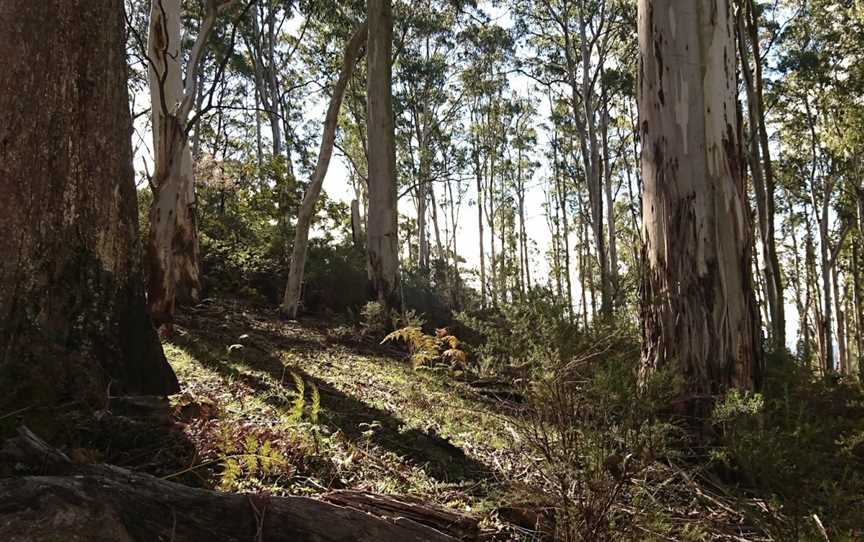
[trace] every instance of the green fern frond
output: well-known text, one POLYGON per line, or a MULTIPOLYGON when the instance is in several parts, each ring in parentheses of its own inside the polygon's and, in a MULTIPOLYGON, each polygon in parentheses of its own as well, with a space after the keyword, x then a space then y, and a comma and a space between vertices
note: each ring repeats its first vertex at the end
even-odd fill
POLYGON ((321 404, 319 391, 317 387, 314 383, 310 383, 311 392, 310 393, 310 399, 309 420, 312 424, 317 425, 318 423, 318 417, 320 410, 321 404))
POLYGON ((300 421, 302 417, 305 404, 305 385, 303 379, 296 373, 292 372, 291 374, 295 387, 295 399, 293 400, 291 408, 288 415, 289 420, 296 422, 300 421))
POLYGON ((223 489, 230 489, 235 486, 236 483, 242 473, 242 469, 237 461, 230 458, 228 458, 223 461, 223 470, 221 475, 220 486, 223 489))

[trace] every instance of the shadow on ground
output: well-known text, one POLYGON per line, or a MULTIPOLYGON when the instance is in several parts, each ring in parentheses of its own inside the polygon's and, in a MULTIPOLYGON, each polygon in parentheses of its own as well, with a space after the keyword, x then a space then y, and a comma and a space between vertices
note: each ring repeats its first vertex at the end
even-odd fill
MULTIPOLYGON (((172 342, 189 352, 199 363, 225 377, 241 381, 263 396, 278 396, 271 383, 259 377, 238 371, 233 365, 239 364, 270 375, 273 382, 281 382, 285 376, 285 368, 276 350, 315 351, 327 348, 327 342, 314 337, 287 336, 279 332, 273 322, 256 314, 227 312, 215 307, 179 317, 178 322, 184 332, 173 338, 172 342), (242 358, 228 360, 225 348, 228 335, 218 330, 227 328, 250 330, 246 335, 242 358)), ((403 421, 391 412, 374 407, 335 388, 327 382, 309 374, 300 367, 292 366, 291 370, 297 372, 305 381, 314 383, 320 392, 325 410, 323 417, 331 429, 340 431, 355 443, 371 442, 406 459, 411 463, 421 467, 431 476, 440 481, 458 483, 486 478, 489 474, 487 466, 466 456, 463 450, 444 438, 415 429, 406 429, 403 421), (381 424, 371 437, 363 432, 373 420, 381 424)), ((287 412, 291 407, 274 401, 273 406, 287 412)), ((392 363, 405 363, 394 358, 392 363)))

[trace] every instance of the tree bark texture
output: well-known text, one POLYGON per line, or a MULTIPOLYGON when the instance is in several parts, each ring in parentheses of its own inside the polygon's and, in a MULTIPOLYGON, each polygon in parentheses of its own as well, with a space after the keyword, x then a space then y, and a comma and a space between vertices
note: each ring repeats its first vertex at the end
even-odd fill
MULTIPOLYGON (((195 303, 199 298, 201 286, 198 265, 198 242, 192 155, 187 127, 190 105, 197 93, 194 85, 186 89, 183 84, 181 44, 181 8, 179 0, 153 0, 151 7, 148 42, 149 71, 154 157, 154 173, 151 182, 153 197, 149 217, 149 236, 147 245, 148 283, 148 305, 152 318, 158 323, 171 322, 176 303, 195 303)), ((215 7, 202 24, 202 29, 193 52, 200 55, 201 46, 209 33, 215 19, 215 7)), ((201 56, 192 55, 188 77, 197 81, 197 61, 201 56)))
POLYGON ((1 0, 0 5, 0 232, 0 379, 0 411, 13 404, 101 398, 121 392, 165 394, 177 391, 177 382, 146 313, 130 137, 132 127, 128 103, 123 10, 122 0, 1 0))
POLYGON ((644 271, 642 287, 643 380, 659 369, 670 367, 685 378, 688 403, 694 407, 730 387, 752 388, 758 378, 760 358, 759 326, 751 275, 751 242, 750 221, 743 182, 737 124, 734 26, 731 0, 639 0, 638 23, 640 55, 640 129, 642 138, 644 271))

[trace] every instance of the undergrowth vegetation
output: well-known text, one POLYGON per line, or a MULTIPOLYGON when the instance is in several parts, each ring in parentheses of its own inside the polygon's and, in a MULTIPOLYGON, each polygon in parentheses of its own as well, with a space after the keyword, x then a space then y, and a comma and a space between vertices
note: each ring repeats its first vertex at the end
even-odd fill
POLYGON ((771 356, 762 388, 756 392, 734 392, 717 399, 711 418, 695 423, 675 407, 682 383, 673 371, 658 372, 648 382, 638 382, 639 343, 632 325, 573 325, 552 303, 535 300, 496 311, 465 313, 438 329, 412 310, 389 315, 398 330, 387 333, 380 305, 370 304, 340 320, 284 321, 277 311, 218 298, 181 313, 164 348, 185 390, 169 404, 174 429, 133 423, 116 406, 99 417, 64 417, 56 436, 75 435, 66 448, 77 462, 108 461, 194 486, 271 495, 320 495, 343 489, 400 495, 445 506, 478 519, 488 539, 506 541, 712 541, 861 540, 864 533, 864 393, 858 383, 838 378, 819 378, 789 356, 771 356), (564 320, 532 329, 531 320, 557 316, 564 320))
POLYGON ((216 306, 201 309, 180 325, 179 337, 167 350, 188 391, 174 406, 200 453, 193 467, 176 475, 231 491, 263 491, 276 494, 315 494, 343 487, 414 496, 478 516, 497 540, 823 540, 857 540, 862 534, 862 453, 864 449, 864 397, 858 385, 834 379, 821 381, 786 357, 776 356, 760 393, 732 393, 718 401, 711 419, 696 425, 673 408, 681 378, 664 371, 640 385, 637 376, 640 351, 633 327, 601 325, 585 330, 541 297, 490 314, 459 314, 449 328, 435 328, 413 311, 388 316, 400 329, 385 334, 387 318, 378 304, 364 305, 357 320, 324 330, 311 323, 283 323, 273 316, 216 306), (238 336, 232 341, 212 334, 209 325, 238 336), (532 326, 530 322, 546 318, 555 325, 532 326), (404 346, 404 364, 393 346, 404 346))

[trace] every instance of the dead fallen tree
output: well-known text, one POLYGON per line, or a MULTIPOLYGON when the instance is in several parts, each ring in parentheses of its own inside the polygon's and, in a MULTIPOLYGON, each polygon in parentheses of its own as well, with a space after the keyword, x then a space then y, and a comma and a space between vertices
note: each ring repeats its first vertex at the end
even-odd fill
POLYGON ((0 540, 12 542, 61 540, 116 541, 235 541, 250 542, 305 541, 316 542, 397 540, 402 541, 435 541, 476 540, 479 532, 474 521, 426 504, 427 515, 421 503, 373 495, 364 502, 336 496, 329 502, 303 497, 276 497, 223 493, 189 487, 111 465, 76 465, 61 452, 48 446, 26 428, 21 428, 18 437, 7 441, 0 452, 0 460, 15 462, 40 475, 0 479, 0 540), (450 524, 455 530, 446 533, 450 524), (411 512, 402 514, 401 507, 411 512))

